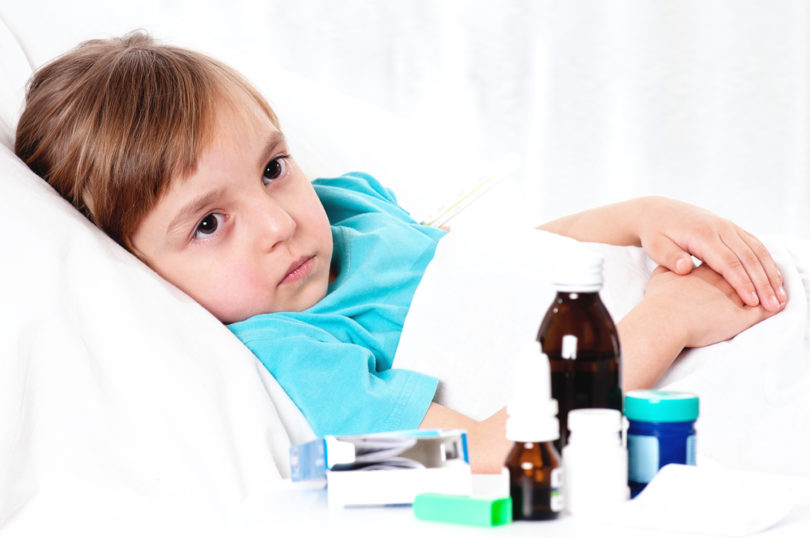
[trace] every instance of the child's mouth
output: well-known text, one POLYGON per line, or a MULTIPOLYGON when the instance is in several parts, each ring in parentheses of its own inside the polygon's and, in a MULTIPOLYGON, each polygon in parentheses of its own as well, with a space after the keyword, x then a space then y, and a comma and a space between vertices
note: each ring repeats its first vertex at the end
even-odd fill
POLYGON ((307 257, 304 257, 297 260, 292 264, 284 277, 279 284, 285 284, 298 281, 304 278, 310 274, 313 268, 315 261, 315 256, 311 256, 307 257))

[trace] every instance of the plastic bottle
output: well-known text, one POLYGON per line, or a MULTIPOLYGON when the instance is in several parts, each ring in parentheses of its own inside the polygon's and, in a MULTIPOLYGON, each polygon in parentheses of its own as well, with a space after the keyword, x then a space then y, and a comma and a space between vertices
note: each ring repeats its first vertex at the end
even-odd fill
POLYGON ((557 518, 563 508, 563 476, 562 461, 552 442, 560 436, 557 415, 557 402, 550 397, 549 363, 547 357, 539 351, 535 342, 529 347, 523 349, 516 362, 516 379, 513 397, 507 407, 508 417, 506 427, 506 437, 515 442, 504 464, 509 476, 514 520, 545 520, 557 518))
POLYGON ((614 409, 593 409, 572 410, 569 415, 568 422, 570 431, 569 442, 563 450, 564 471, 566 479, 565 490, 565 502, 567 511, 573 515, 586 515, 608 510, 629 498, 629 490, 627 483, 627 452, 621 440, 622 416, 620 412, 614 409))
POLYGON ((549 356, 551 371, 552 397, 559 401, 560 437, 556 444, 559 451, 567 442, 568 429, 567 420, 570 410, 585 408, 610 408, 622 411, 621 370, 621 356, 618 336, 615 325, 599 294, 603 281, 603 257, 592 252, 578 250, 566 255, 555 261, 553 279, 557 291, 555 299, 548 309, 538 331, 537 339, 543 352, 549 356))
POLYGON ((653 390, 635 390, 627 393, 625 397, 625 415, 628 419, 627 445, 629 462, 628 479, 632 498, 641 492, 663 466, 672 463, 695 465, 696 435, 695 422, 699 414, 699 399, 696 395, 688 393, 653 390))

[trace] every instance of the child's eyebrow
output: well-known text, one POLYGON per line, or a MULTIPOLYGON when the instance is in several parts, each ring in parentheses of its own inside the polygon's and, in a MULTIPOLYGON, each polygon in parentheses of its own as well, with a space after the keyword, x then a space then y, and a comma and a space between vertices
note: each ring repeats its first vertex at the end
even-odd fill
MULTIPOLYGON (((213 191, 205 193, 196 197, 182 207, 168 225, 166 231, 167 235, 172 235, 189 220, 196 218, 197 214, 210 204, 215 200, 223 195, 223 189, 218 189, 213 191)), ((278 147, 286 143, 284 135, 279 131, 273 131, 270 135, 264 149, 260 152, 257 167, 260 171, 264 169, 272 154, 276 151, 278 147)))
POLYGON ((167 235, 171 235, 175 233, 177 229, 183 227, 188 220, 196 219, 197 214, 215 201, 224 195, 223 189, 218 189, 208 192, 196 197, 186 204, 177 212, 176 216, 172 219, 167 227, 167 235))
POLYGON ((282 132, 276 130, 271 133, 265 146, 263 151, 259 154, 259 161, 257 165, 258 170, 263 170, 269 161, 272 154, 276 151, 277 147, 286 144, 285 138, 282 132))

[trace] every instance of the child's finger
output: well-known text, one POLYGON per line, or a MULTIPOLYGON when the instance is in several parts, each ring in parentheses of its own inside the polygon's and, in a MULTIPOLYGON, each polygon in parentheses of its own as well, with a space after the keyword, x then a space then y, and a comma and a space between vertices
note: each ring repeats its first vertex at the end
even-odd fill
POLYGON ((750 234, 745 237, 738 233, 730 237, 727 241, 734 244, 734 249, 742 263, 755 289, 761 305, 767 310, 773 312, 779 310, 784 302, 777 297, 777 291, 781 284, 776 285, 768 273, 768 265, 772 264, 775 270, 775 263, 763 245, 750 234))
POLYGON ((645 248, 655 262, 665 267, 676 274, 683 275, 687 274, 693 269, 693 264, 691 254, 686 251, 670 238, 662 234, 655 237, 650 244, 645 245, 645 248))
POLYGON ((776 289, 772 284, 770 277, 766 269, 766 265, 772 265, 775 270, 775 265, 766 249, 751 235, 747 242, 740 234, 735 232, 719 236, 720 241, 726 247, 710 253, 704 261, 721 273, 737 292, 745 303, 751 306, 761 305, 769 311, 775 311, 779 309, 783 302, 778 299, 776 289), (720 264, 715 268, 714 263, 720 264))
POLYGON ((761 301, 764 297, 760 294, 764 290, 769 292, 773 292, 776 300, 774 304, 773 298, 769 299, 765 304, 766 308, 773 311, 776 310, 786 302, 787 296, 784 287, 784 283, 782 275, 775 261, 765 246, 756 237, 749 233, 741 229, 740 234, 741 240, 745 242, 754 253, 759 261, 760 267, 764 270, 767 280, 767 285, 763 282, 761 286, 755 282, 761 301), (774 309, 769 307, 768 302, 774 305, 774 309))
POLYGON ((757 290, 746 268, 745 264, 734 249, 734 245, 730 246, 719 234, 714 244, 701 245, 701 249, 692 253, 722 276, 734 289, 745 305, 758 306, 760 302, 757 290))

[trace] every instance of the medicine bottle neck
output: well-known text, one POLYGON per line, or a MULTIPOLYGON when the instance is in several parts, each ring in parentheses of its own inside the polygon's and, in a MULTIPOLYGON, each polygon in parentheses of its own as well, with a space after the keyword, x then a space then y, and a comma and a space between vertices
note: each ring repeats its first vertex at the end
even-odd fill
POLYGON ((577 292, 579 291, 557 291, 556 295, 549 311, 553 314, 567 312, 572 314, 577 311, 588 312, 592 312, 597 315, 609 316, 600 295, 597 291, 577 292))
POLYGON ((561 290, 557 290, 556 295, 556 299, 591 301, 601 300, 600 297, 599 290, 593 291, 579 291, 561 290))

